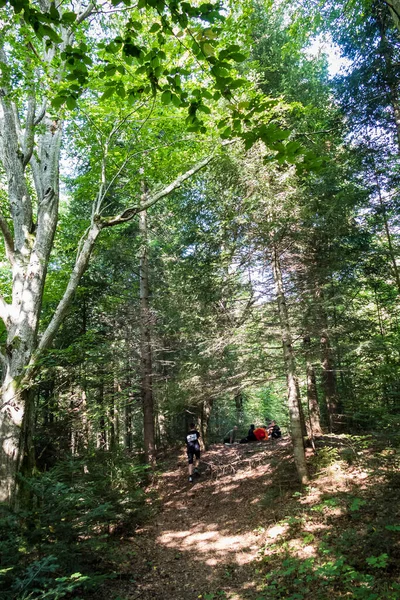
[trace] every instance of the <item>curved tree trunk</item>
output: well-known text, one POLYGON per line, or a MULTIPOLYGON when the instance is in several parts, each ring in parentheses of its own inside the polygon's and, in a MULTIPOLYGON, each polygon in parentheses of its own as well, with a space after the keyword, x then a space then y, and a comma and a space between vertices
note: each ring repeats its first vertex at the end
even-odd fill
MULTIPOLYGON (((15 478, 19 470, 29 467, 33 461, 32 445, 34 408, 28 392, 33 383, 40 355, 49 348, 69 308, 83 273, 87 267, 97 238, 103 228, 129 222, 141 212, 182 186, 184 182, 209 164, 214 158, 213 154, 206 157, 159 191, 147 197, 143 205, 136 197, 132 205, 116 216, 100 216, 108 189, 107 172, 108 147, 122 122, 118 122, 104 139, 99 186, 92 205, 92 217, 86 233, 77 250, 76 260, 64 293, 48 325, 38 340, 38 334, 44 285, 58 219, 60 151, 63 125, 54 108, 47 110, 49 101, 40 89, 35 89, 35 76, 27 87, 25 96, 17 106, 14 95, 11 63, 8 59, 9 45, 0 37, 0 61, 3 75, 0 84, 0 165, 6 183, 10 218, 0 213, 0 228, 12 277, 12 297, 9 304, 0 292, 0 317, 7 331, 7 339, 4 351, 0 350, 3 378, 1 386, 2 400, 0 407, 0 500, 8 500, 16 489, 15 478), (41 107, 36 106, 40 97, 41 107)), ((61 81, 64 74, 62 53, 73 38, 75 28, 60 26, 62 41, 58 46, 44 44, 40 62, 49 77, 53 76, 55 81, 61 81), (59 57, 57 73, 53 69, 55 54, 59 57)), ((154 424, 146 408, 145 421, 150 432, 148 446, 150 454, 154 454, 154 424)), ((94 7, 90 2, 77 17, 76 22, 80 23, 90 15, 94 7)), ((51 3, 46 0, 43 5, 50 9, 51 3)))

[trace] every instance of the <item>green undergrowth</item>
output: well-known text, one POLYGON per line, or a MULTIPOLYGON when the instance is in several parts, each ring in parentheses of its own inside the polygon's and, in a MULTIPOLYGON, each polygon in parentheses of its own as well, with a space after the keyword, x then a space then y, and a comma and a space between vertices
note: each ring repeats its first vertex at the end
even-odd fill
POLYGON ((0 594, 3 600, 22 600, 39 599, 54 600, 65 597, 79 599, 106 579, 115 576, 113 554, 121 536, 149 516, 149 506, 143 489, 146 477, 146 467, 134 463, 122 453, 118 456, 105 452, 97 452, 84 459, 71 459, 59 462, 57 466, 24 482, 29 491, 30 499, 29 508, 14 512, 5 507, 0 507, 0 594))
POLYGON ((301 600, 312 597, 318 600, 330 600, 334 598, 352 598, 360 600, 397 600, 400 596, 400 546, 399 542, 400 515, 397 497, 400 484, 400 452, 398 448, 385 445, 372 436, 348 436, 342 435, 324 440, 312 462, 313 479, 309 487, 301 491, 270 489, 263 502, 266 510, 280 501, 287 515, 269 528, 273 533, 261 550, 256 572, 261 579, 257 600, 301 600))

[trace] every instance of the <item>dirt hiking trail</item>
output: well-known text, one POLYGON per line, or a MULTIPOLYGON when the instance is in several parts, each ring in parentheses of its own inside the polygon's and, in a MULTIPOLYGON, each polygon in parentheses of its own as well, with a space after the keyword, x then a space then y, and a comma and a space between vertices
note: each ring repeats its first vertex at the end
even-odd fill
POLYGON ((400 444, 392 447, 389 440, 372 436, 355 437, 330 434, 317 440, 317 455, 307 452, 312 479, 308 487, 300 490, 292 455, 292 447, 288 438, 273 442, 226 446, 216 445, 203 455, 202 474, 192 485, 188 481, 186 454, 170 457, 159 465, 161 472, 149 490, 149 508, 153 513, 142 528, 122 535, 112 560, 115 579, 106 582, 94 600, 254 600, 288 598, 298 600, 344 598, 357 598, 361 600, 398 600, 400 596, 400 510, 398 500, 400 485, 400 444))
POLYGON ((133 542, 131 580, 117 583, 119 594, 123 599, 188 600, 215 598, 228 598, 232 600, 254 599, 256 591, 253 584, 259 550, 266 542, 264 530, 283 517, 284 504, 278 503, 272 507, 263 506, 263 498, 271 487, 279 486, 281 498, 285 487, 291 494, 298 484, 289 440, 282 440, 230 446, 215 445, 202 455, 201 474, 192 485, 188 481, 186 455, 166 461, 163 465, 165 469, 157 484, 157 491, 161 498, 161 508, 154 521, 136 532, 133 542))

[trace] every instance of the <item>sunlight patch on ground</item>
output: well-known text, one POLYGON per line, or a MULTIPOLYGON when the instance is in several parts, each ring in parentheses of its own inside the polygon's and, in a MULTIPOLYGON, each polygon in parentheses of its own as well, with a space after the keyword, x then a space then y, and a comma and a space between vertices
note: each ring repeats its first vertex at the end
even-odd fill
POLYGON ((225 485, 219 486, 217 491, 212 494, 215 495, 216 495, 220 493, 221 492, 223 493, 230 492, 238 488, 239 488, 239 484, 229 484, 225 485))
POLYGON ((314 556, 317 556, 317 549, 315 546, 311 545, 308 545, 302 548, 301 557, 302 558, 306 557, 306 558, 314 556))
POLYGON ((163 473, 163 477, 165 477, 169 479, 172 478, 179 478, 180 476, 180 475, 179 471, 174 470, 172 471, 168 471, 163 473))
POLYGON ((304 527, 304 531, 310 533, 314 533, 314 532, 318 533, 324 530, 325 530, 329 529, 329 526, 325 523, 326 524, 321 523, 317 522, 319 523, 307 523, 304 527))
POLYGON ((298 552, 303 550, 304 543, 302 538, 293 538, 288 541, 288 546, 290 550, 295 552, 295 554, 299 554, 300 553, 298 552))
POLYGON ((182 551, 189 551, 195 555, 201 555, 208 554, 211 556, 205 561, 208 566, 215 566, 227 560, 241 566, 252 561, 258 549, 258 546, 253 546, 254 550, 250 552, 250 544, 252 540, 252 535, 248 532, 237 535, 225 535, 216 529, 216 524, 205 524, 201 523, 189 530, 178 531, 164 531, 157 539, 157 543, 171 549, 182 551))
POLYGON ((285 534, 288 530, 289 526, 287 525, 276 525, 268 530, 267 533, 267 537, 271 539, 275 539, 285 534))
POLYGON ((261 496, 257 497, 256 497, 252 500, 250 502, 251 505, 255 505, 259 503, 261 499, 261 496))

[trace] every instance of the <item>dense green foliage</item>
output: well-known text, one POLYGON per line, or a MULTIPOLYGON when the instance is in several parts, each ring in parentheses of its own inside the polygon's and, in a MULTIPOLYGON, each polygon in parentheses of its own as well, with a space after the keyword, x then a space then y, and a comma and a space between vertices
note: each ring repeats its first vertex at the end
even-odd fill
POLYGON ((112 556, 117 542, 116 533, 135 526, 149 516, 142 487, 145 481, 146 469, 143 465, 137 465, 127 454, 93 453, 81 458, 67 458, 58 461, 56 466, 43 473, 39 473, 28 481, 30 496, 30 505, 16 514, 11 513, 6 507, 0 509, 0 553, 2 557, 0 587, 4 598, 40 598, 57 599, 71 593, 77 588, 82 591, 97 585, 106 578, 113 578, 112 556))
MULTIPOLYGON (((0 25, 6 51, 12 49, 10 62, 1 62, 1 86, 12 85, 11 100, 22 111, 33 87, 36 103, 48 102, 55 129, 64 120, 60 213, 45 284, 37 337, 44 335, 65 290, 90 227, 99 222, 104 229, 51 347, 37 357, 31 389, 35 407, 35 474, 20 476, 28 499, 15 512, 1 507, 1 578, 7 598, 58 598, 82 592, 111 574, 112 535, 120 529, 131 528, 148 516, 143 459, 143 333, 142 290, 144 249, 149 263, 150 309, 145 319, 151 338, 151 382, 157 454, 181 445, 189 422, 196 420, 206 441, 219 441, 235 423, 244 437, 249 425, 275 419, 286 433, 291 425, 286 400, 287 367, 282 352, 283 337, 273 273, 274 256, 279 256, 301 401, 309 436, 314 437, 310 419, 313 398, 320 411, 323 430, 396 433, 400 424, 399 184, 400 126, 399 31, 386 2, 293 3, 268 1, 213 3, 148 0, 112 2, 105 11, 95 2, 90 25, 68 1, 45 10, 37 3, 0 1, 0 25), (208 155, 210 163, 148 207, 146 239, 136 218, 144 202, 169 186, 208 155), (329 76, 329 57, 311 47, 324 35, 337 46, 345 65, 335 77, 329 76), (310 371, 315 378, 314 396, 310 390, 310 371)), ((298 562, 289 557, 269 577, 268 598, 282 598, 291 577, 322 578, 330 594, 343 578, 358 589, 353 597, 376 599, 374 575, 361 573, 325 543, 330 562, 298 562)), ((12 212, 7 203, 7 169, 0 166, 0 216, 6 245, 0 249, 0 279, 3 297, 9 302, 16 277, 8 263, 7 231, 13 231, 12 212)), ((0 325, 3 364, 9 352, 6 317, 0 325)), ((386 568, 386 558, 377 557, 370 570, 386 568)), ((26 177, 32 194, 36 175, 33 169, 26 177)))

